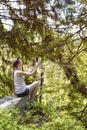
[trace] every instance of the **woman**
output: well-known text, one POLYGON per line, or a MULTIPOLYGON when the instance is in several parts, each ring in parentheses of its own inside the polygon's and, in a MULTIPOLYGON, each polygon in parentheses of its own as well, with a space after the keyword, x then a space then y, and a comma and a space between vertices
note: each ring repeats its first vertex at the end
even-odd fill
POLYGON ((25 84, 25 80, 24 82, 26 76, 32 76, 36 71, 39 65, 39 62, 36 62, 34 67, 33 68, 29 73, 29 71, 25 72, 27 71, 22 71, 22 61, 20 59, 16 59, 13 63, 14 75, 14 82, 15 94, 19 97, 23 97, 29 95, 30 101, 31 102, 35 103, 34 102, 34 99, 37 92, 39 86, 39 82, 37 81, 33 82, 32 84, 28 85, 25 84))

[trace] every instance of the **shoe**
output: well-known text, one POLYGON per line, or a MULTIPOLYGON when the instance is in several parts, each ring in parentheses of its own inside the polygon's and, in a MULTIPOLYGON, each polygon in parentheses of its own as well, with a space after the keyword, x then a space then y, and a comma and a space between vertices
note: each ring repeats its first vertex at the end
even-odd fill
POLYGON ((32 100, 29 100, 30 103, 35 104, 37 103, 35 101, 31 99, 32 100))

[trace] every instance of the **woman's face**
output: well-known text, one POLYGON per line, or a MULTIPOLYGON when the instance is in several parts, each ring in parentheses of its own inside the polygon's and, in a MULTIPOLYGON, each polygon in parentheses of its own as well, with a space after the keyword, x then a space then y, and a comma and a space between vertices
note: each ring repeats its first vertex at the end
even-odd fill
POLYGON ((21 59, 17 65, 17 68, 21 69, 22 67, 22 62, 21 59))

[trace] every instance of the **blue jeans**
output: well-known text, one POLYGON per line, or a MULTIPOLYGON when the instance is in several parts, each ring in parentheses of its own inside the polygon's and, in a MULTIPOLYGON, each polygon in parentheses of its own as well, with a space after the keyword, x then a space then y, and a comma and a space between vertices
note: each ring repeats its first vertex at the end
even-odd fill
POLYGON ((23 93, 17 94, 15 94, 19 97, 23 97, 29 95, 29 88, 25 88, 25 91, 23 93))

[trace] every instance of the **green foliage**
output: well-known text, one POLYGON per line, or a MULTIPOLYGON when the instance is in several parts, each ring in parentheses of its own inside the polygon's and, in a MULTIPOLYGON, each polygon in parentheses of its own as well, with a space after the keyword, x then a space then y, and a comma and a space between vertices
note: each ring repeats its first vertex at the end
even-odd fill
POLYGON ((50 104, 42 105, 39 104, 35 106, 31 106, 33 107, 28 111, 24 113, 26 114, 20 115, 22 114, 17 111, 19 110, 14 110, 14 109, 11 111, 4 110, 0 110, 0 129, 5 130, 12 130, 10 129, 14 128, 14 130, 33 130, 33 129, 37 130, 41 129, 42 130, 47 130, 45 129, 52 130, 50 129, 56 130, 56 129, 60 130, 64 130, 64 129, 68 130, 72 129, 73 130, 77 129, 75 130, 85 130, 85 129, 81 122, 75 119, 74 116, 68 115, 70 114, 66 112, 68 111, 60 111, 60 112, 53 107, 50 107, 50 104))
MULTIPOLYGON (((87 103, 87 99, 76 90, 76 86, 75 78, 78 77, 78 88, 81 84, 87 88, 87 68, 87 43, 86 45, 87 35, 86 29, 87 27, 87 2, 84 0, 77 1, 69 0, 63 2, 60 0, 53 0, 55 1, 47 0, 33 1, 31 0, 27 1, 23 0, 23 2, 17 0, 17 9, 11 4, 9 4, 10 1, 5 0, 0 3, 1 7, 3 3, 3 9, 10 9, 4 14, 5 10, 2 11, 0 18, 0 97, 7 95, 12 94, 13 79, 12 70, 12 62, 15 57, 20 57, 24 63, 29 63, 33 61, 31 60, 37 56, 40 58, 44 57, 45 60, 43 64, 44 68, 44 84, 42 89, 43 91, 42 100, 42 104, 38 104, 35 106, 33 106, 31 110, 25 112, 25 116, 22 117, 18 111, 12 112, 1 110, 0 113, 0 129, 3 130, 33 130, 33 129, 37 130, 41 129, 42 130, 52 130, 50 129, 57 130, 85 130, 85 126, 87 129, 87 114, 86 109, 83 111, 87 103), (9 31, 4 28, 2 19, 11 19, 13 22, 13 26, 9 31), (75 84, 71 85, 72 80, 75 84), (13 114, 17 115, 14 118, 13 114), (70 68, 71 63, 73 67, 70 68), (65 70, 68 70, 66 74, 65 70), (67 74, 68 72, 68 80, 67 78, 67 74), (5 15, 8 14, 7 17, 5 15)), ((26 79, 26 83, 28 84, 34 81, 36 79, 30 77, 26 79)))
POLYGON ((51 130, 53 127, 53 130, 57 130, 55 129, 61 130, 65 130, 63 129, 67 130, 71 130, 69 129, 76 130, 80 130, 78 129, 85 130, 85 129, 81 124, 81 123, 76 120, 72 117, 67 114, 63 114, 62 117, 59 117, 59 115, 56 119, 54 118, 55 119, 51 122, 44 124, 43 128, 40 129, 43 130, 47 130, 45 129, 51 130))
POLYGON ((12 114, 14 114, 6 110, 0 110, 0 118, 1 116, 0 121, 0 129, 3 130, 11 130, 13 128, 15 130, 17 130, 17 127, 18 129, 21 128, 17 126, 19 125, 17 124, 19 119, 19 117, 14 118, 13 116, 12 118, 12 114))

